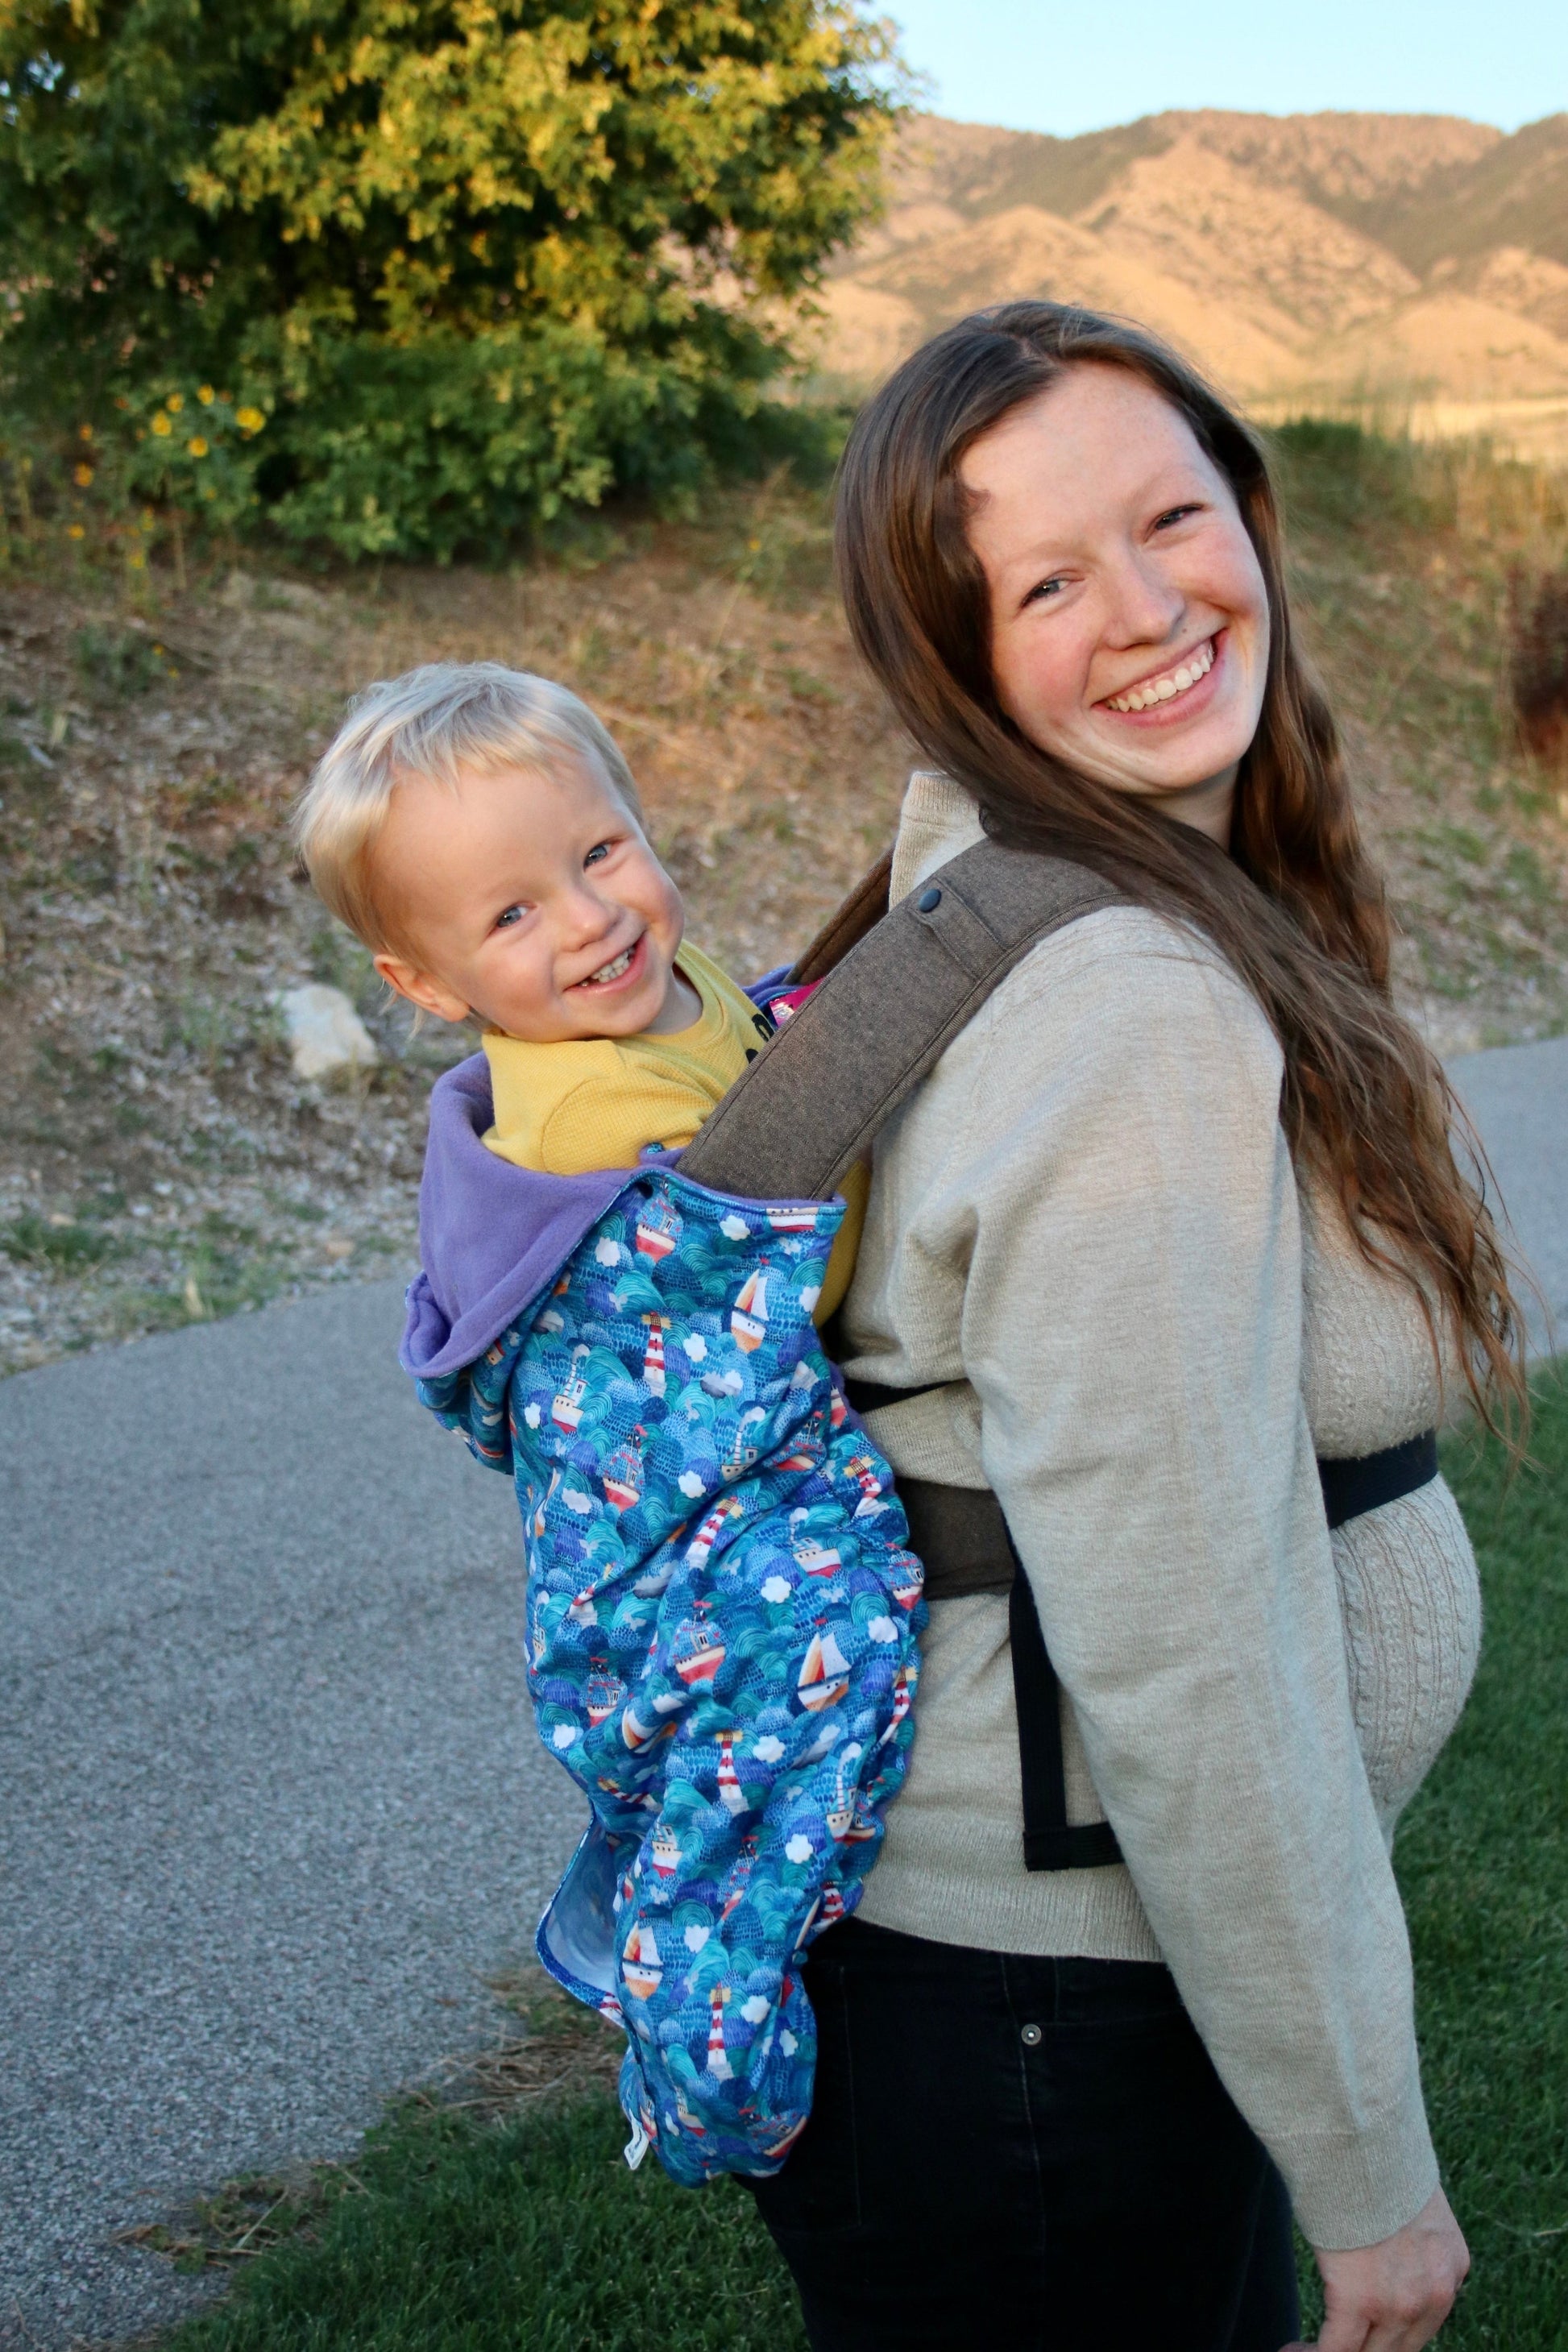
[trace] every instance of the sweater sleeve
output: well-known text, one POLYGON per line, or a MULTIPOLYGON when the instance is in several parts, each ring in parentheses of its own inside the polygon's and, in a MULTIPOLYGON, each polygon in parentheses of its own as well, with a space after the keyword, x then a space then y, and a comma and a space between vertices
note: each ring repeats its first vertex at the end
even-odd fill
POLYGON ((1418 2076, 1408 1938, 1354 1732, 1335 1576, 1301 1392, 1302 1261, 1296 1183, 1279 1116, 1281 1055, 1253 1000, 1199 943, 1121 911, 1075 927, 1075 947, 1037 950, 987 1007, 963 1154, 970 1250, 962 1332, 964 1367, 981 1404, 982 1463, 1007 1516, 1099 1792, 1184 2000, 1229 2092, 1279 2165, 1309 2238, 1328 2248, 1373 2243, 1412 2219, 1437 2183, 1418 2076))

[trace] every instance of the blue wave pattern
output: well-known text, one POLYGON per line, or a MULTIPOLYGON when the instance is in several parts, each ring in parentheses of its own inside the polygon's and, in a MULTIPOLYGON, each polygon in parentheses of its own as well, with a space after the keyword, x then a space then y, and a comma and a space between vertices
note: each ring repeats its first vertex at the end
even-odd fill
POLYGON ((569 1990, 627 2028, 620 2090, 637 2155, 645 2135, 678 2181, 776 2171, 809 2115, 816 2037, 798 1956, 825 1927, 855 1908, 908 1763, 924 1602, 890 1471, 837 1392, 811 1318, 842 1206, 759 1202, 711 1193, 664 1169, 640 1172, 570 1258, 550 1295, 465 1372, 418 1385, 422 1400, 486 1462, 515 1476, 526 1534, 528 1671, 540 1736, 588 1795, 595 1822, 540 1927, 540 1958, 569 1990))

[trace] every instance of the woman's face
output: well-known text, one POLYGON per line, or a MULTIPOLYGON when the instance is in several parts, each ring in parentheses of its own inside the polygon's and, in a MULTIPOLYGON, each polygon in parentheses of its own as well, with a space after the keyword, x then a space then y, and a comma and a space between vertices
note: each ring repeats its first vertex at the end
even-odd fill
POLYGON ((962 462, 961 478, 974 502, 968 534, 989 586, 994 686, 1005 709, 1029 740, 1075 771, 1119 791, 1158 800, 1167 811, 1227 844, 1237 763, 1257 733, 1270 642, 1265 581, 1231 489, 1178 412, 1140 377, 1106 363, 1081 362, 975 442, 962 462))

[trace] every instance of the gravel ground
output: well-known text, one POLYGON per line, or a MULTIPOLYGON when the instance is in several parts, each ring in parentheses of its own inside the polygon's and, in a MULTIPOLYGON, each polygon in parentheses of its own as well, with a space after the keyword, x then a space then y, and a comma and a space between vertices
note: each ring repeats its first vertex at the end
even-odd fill
POLYGON ((396 1284, 372 1284, 20 1375, 0 1389, 1 1581, 7 1631, 0 1734, 0 2343, 47 2347, 129 2335, 174 2317, 203 2290, 152 2254, 112 2246, 111 2236, 240 2171, 343 2153, 391 2089, 492 2032, 498 2012, 481 1979, 527 1954, 539 1906, 577 1834, 582 1801, 533 1738, 521 1668, 520 1549, 510 1488, 440 1439, 391 1359, 401 1311, 396 1284))

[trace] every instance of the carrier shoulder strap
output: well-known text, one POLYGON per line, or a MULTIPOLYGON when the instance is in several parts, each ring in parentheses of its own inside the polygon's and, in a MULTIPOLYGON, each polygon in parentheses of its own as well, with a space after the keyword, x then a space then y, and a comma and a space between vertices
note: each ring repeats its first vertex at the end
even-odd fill
MULTIPOLYGON (((710 1189, 753 1197, 827 1198, 881 1128, 1008 973, 1037 943, 1079 917, 1121 902, 1110 884, 1082 866, 985 840, 956 856, 898 905, 889 908, 891 853, 885 856, 824 927, 794 970, 796 983, 823 983, 763 1049, 681 1156, 681 1171, 710 1189)), ((931 1595, 1006 1591, 1018 1733, 1026 1869, 1050 1872, 1117 1864, 1121 1853, 1110 1822, 1068 1823, 1058 1688, 1030 1589, 994 1495, 900 1476, 898 1483, 931 1595)), ((852 1400, 892 1402, 895 1391, 855 1392, 852 1400)))
POLYGON ((800 1199, 830 1198, 875 1136, 1009 972, 1045 938, 1082 916, 1124 901, 1110 884, 1083 866, 985 840, 961 853, 895 907, 886 905, 890 858, 883 858, 830 920, 795 969, 800 983, 824 977, 824 983, 764 1047, 714 1111, 679 1160, 680 1172, 714 1192, 800 1199))

